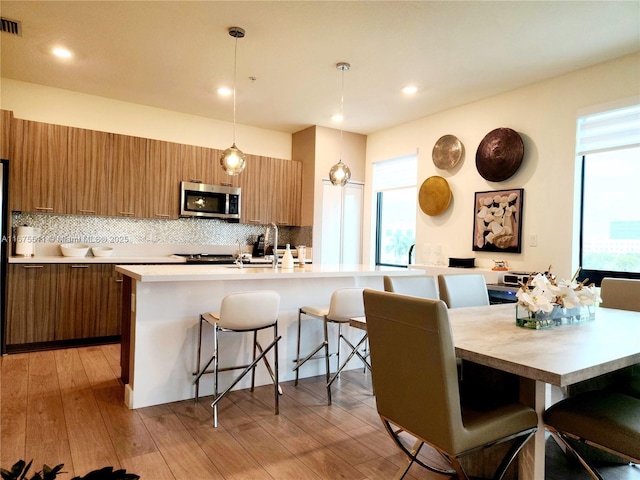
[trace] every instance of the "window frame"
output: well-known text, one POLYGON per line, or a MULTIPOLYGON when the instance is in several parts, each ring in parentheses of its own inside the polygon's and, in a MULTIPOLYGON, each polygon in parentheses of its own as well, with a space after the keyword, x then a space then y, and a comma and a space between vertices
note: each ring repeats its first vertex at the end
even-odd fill
POLYGON ((585 213, 584 209, 585 191, 586 154, 581 155, 581 174, 580 178, 581 182, 580 211, 579 249, 579 264, 581 268, 578 278, 579 281, 584 281, 585 279, 599 287, 604 277, 618 278, 640 279, 640 272, 627 272, 607 270, 585 269, 583 266, 584 227, 584 217, 585 213))
MULTIPOLYGON (((410 245, 407 255, 407 263, 384 263, 380 261, 381 256, 382 242, 381 236, 384 234, 380 228, 382 219, 383 207, 383 197, 384 193, 406 189, 418 189, 414 186, 409 185, 400 187, 376 191, 376 202, 375 225, 375 266, 386 266, 393 267, 408 268, 409 264, 409 255, 412 250, 410 245)), ((414 230, 413 246, 415 246, 416 238, 415 240, 416 231, 414 230)))

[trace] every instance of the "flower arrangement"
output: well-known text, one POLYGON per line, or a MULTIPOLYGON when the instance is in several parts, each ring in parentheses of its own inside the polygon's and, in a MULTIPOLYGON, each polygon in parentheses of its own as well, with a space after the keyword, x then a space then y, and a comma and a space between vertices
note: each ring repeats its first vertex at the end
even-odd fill
POLYGON ((579 269, 570 281, 556 279, 555 275, 551 274, 551 265, 546 273, 540 273, 530 276, 526 284, 522 284, 516 295, 518 299, 518 304, 530 312, 551 312, 555 306, 570 309, 586 306, 592 306, 597 302, 602 301, 594 284, 587 285, 588 278, 581 282, 576 281, 579 269))

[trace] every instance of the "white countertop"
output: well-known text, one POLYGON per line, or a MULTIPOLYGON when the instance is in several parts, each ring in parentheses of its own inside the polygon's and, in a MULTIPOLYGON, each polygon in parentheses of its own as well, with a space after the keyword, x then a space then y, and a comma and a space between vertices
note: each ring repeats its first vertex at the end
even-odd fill
POLYGON ((306 265, 302 268, 298 266, 290 270, 285 270, 280 267, 276 270, 270 267, 245 266, 241 269, 234 265, 168 265, 119 265, 115 267, 117 271, 140 282, 165 282, 188 281, 259 279, 314 278, 360 276, 379 276, 386 273, 392 273, 396 275, 416 275, 422 272, 405 268, 387 267, 379 267, 367 265, 320 265, 312 264, 306 265))
POLYGON ((39 256, 23 257, 13 256, 8 258, 8 263, 21 264, 77 264, 81 263, 94 264, 156 264, 160 263, 165 264, 184 264, 186 259, 172 256, 151 256, 147 257, 141 256, 132 256, 120 257, 110 256, 96 257, 92 256, 78 257, 67 257, 60 255, 53 255, 51 256, 39 256))

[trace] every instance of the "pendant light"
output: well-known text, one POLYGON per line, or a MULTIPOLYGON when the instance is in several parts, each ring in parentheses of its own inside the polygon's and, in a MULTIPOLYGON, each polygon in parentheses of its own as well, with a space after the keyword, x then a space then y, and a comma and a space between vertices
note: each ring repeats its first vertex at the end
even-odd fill
POLYGON ((237 148, 235 143, 236 121, 236 78, 237 70, 236 66, 237 62, 237 39, 245 37, 245 30, 239 27, 231 27, 228 31, 230 36, 235 37, 234 62, 233 99, 233 142, 232 146, 226 149, 220 159, 220 164, 223 170, 229 175, 239 175, 244 169, 246 165, 245 155, 241 150, 237 148))
MULTIPOLYGON (((329 173, 329 179, 333 185, 344 186, 349 181, 351 174, 349 167, 342 162, 343 132, 342 126, 340 132, 340 155, 338 163, 332 166, 329 173)), ((341 105, 341 116, 344 120, 344 72, 350 70, 350 64, 345 62, 338 62, 336 68, 342 72, 342 82, 341 105)))

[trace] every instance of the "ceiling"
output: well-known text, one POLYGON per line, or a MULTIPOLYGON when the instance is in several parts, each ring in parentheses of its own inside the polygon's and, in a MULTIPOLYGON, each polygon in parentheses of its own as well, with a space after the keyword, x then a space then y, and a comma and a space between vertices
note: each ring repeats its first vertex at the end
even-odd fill
POLYGON ((233 97, 220 97, 215 91, 221 85, 233 86, 234 38, 228 35, 228 27, 241 26, 247 35, 237 43, 237 123, 292 133, 314 124, 367 134, 640 50, 640 0, 624 1, 201 1, 0 1, 1 17, 22 21, 22 37, 1 33, 1 73, 3 77, 233 122, 233 97), (352 68, 344 74, 344 123, 339 126, 330 117, 340 111, 342 73, 335 66, 338 61, 350 62, 352 68), (59 44, 73 51, 73 58, 63 61, 50 55, 51 48, 59 44), (401 93, 402 86, 415 84, 419 91, 411 97, 401 93))

